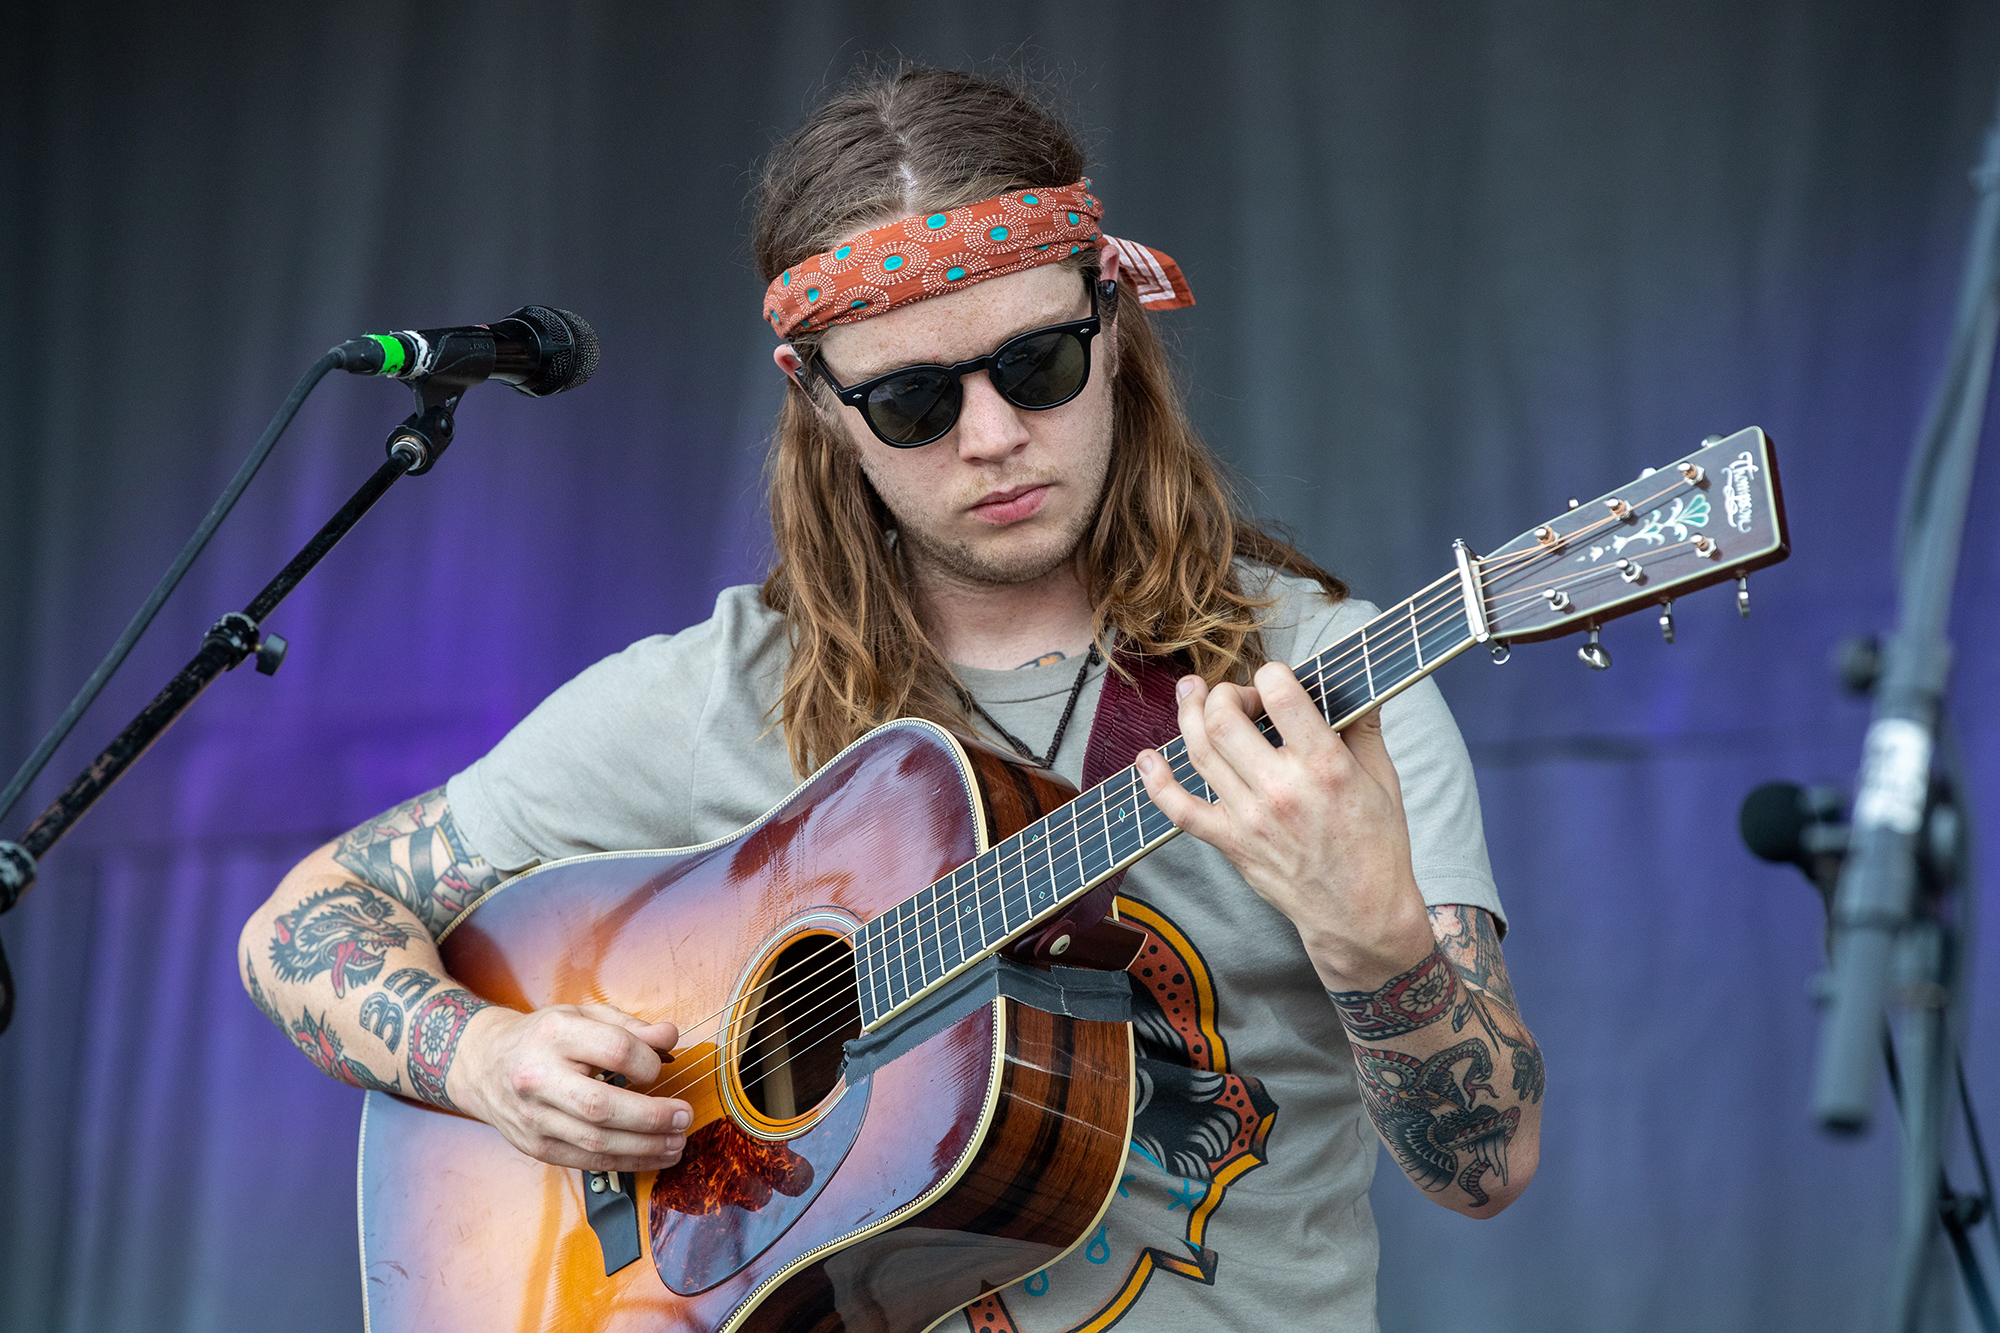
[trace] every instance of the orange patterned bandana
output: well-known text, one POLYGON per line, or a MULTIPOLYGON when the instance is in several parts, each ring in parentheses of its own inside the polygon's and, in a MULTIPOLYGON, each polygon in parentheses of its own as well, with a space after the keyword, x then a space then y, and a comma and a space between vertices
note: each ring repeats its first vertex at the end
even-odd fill
POLYGON ((863 233, 829 251, 810 257, 785 271, 767 287, 763 314, 781 338, 866 318, 985 280, 1063 260, 1092 245, 1116 250, 1145 307, 1170 310, 1195 303, 1177 264, 1163 253, 1099 233, 1100 207, 1086 178, 1066 187, 1015 191, 925 217, 911 216, 863 233))

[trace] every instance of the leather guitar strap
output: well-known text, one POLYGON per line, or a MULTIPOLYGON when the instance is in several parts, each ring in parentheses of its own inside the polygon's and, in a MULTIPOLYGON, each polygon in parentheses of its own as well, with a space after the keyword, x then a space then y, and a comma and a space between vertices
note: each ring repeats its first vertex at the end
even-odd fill
MULTIPOLYGON (((1180 655, 1147 656, 1116 649, 1113 661, 1131 675, 1129 681, 1108 668, 1088 739, 1082 777, 1085 790, 1129 766, 1140 749, 1163 745, 1179 734, 1176 682, 1192 669, 1180 655)), ((1108 917, 1125 872, 1120 871, 1074 902, 1034 938, 1033 956, 1048 959, 1050 944, 1067 935, 1074 938, 1108 917)))

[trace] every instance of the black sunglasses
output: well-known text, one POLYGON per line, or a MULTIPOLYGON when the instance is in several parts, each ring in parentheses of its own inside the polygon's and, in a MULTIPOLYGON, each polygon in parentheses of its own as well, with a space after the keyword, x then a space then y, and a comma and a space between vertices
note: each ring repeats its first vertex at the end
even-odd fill
POLYGON ((1026 411, 1052 410, 1076 397, 1088 384, 1091 339, 1101 333, 1100 300, 1115 318, 1118 288, 1114 282, 1088 283, 1092 311, 1088 318, 1028 331, 1008 340, 990 354, 952 365, 917 365, 893 370, 848 387, 841 384, 816 355, 812 367, 833 389, 839 401, 860 411, 875 436, 895 448, 915 448, 934 442, 949 432, 959 419, 963 403, 962 376, 984 369, 997 392, 1009 403, 1026 411))

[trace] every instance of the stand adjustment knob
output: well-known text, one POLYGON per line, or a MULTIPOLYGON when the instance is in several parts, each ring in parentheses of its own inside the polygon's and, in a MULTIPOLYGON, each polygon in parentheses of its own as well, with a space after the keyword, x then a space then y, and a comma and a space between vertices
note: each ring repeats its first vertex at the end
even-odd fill
POLYGON ((289 646, 287 639, 275 634, 268 634, 263 637, 256 650, 256 670, 261 674, 273 677, 285 659, 289 646))

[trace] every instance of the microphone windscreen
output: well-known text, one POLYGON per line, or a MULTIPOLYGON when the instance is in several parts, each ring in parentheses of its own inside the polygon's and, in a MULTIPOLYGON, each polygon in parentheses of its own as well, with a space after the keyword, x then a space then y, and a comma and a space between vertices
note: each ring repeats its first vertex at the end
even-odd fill
POLYGON ((536 371, 515 386, 518 391, 531 396, 547 396, 579 386, 588 380, 597 368, 599 353, 598 339, 588 322, 574 312, 551 307, 525 305, 507 318, 521 321, 534 329, 541 348, 541 362, 536 371))
POLYGON ((597 336, 587 321, 577 313, 557 308, 550 308, 553 314, 560 318, 570 327, 575 360, 574 367, 561 387, 566 388, 577 387, 589 380, 597 367, 599 358, 599 344, 597 336))
POLYGON ((1758 858, 1777 863, 1799 863, 1804 855, 1800 835, 1810 819, 1805 807, 1803 789, 1794 783, 1773 782, 1756 788, 1744 799, 1739 812, 1739 830, 1745 844, 1758 858))

